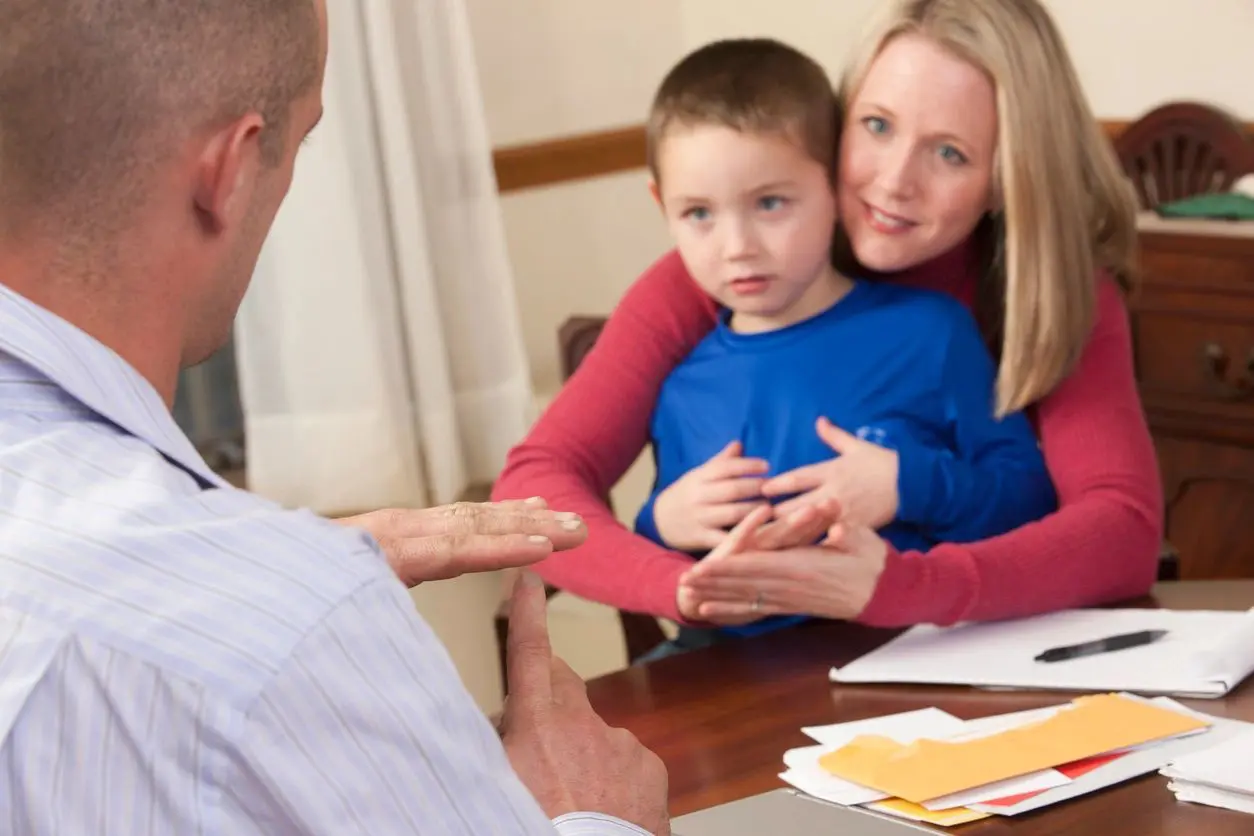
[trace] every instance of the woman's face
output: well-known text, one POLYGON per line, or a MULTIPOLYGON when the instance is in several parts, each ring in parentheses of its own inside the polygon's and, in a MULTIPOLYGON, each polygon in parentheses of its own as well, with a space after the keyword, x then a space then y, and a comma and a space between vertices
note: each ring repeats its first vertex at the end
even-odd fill
POLYGON ((841 219, 859 262, 871 270, 891 272, 919 265, 951 250, 971 234, 983 214, 991 208, 993 169, 997 137, 997 116, 994 86, 985 74, 924 36, 909 34, 893 38, 873 61, 861 87, 850 102, 841 140, 839 194, 841 219))

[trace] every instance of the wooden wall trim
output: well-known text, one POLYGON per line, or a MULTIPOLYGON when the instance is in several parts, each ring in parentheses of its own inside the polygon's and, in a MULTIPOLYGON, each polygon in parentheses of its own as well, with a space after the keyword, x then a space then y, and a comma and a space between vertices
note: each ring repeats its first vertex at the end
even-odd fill
POLYGON ((552 139, 496 149, 493 154, 498 189, 502 193, 605 175, 644 167, 646 163, 645 129, 642 124, 627 127, 552 139))
MULTIPOLYGON (((595 177, 645 167, 645 128, 642 124, 627 127, 545 140, 494 149, 493 160, 499 192, 506 193, 595 177)), ((1132 120, 1101 120, 1102 131, 1113 141, 1131 124, 1132 120)), ((1254 142, 1254 122, 1246 123, 1246 131, 1254 142)))

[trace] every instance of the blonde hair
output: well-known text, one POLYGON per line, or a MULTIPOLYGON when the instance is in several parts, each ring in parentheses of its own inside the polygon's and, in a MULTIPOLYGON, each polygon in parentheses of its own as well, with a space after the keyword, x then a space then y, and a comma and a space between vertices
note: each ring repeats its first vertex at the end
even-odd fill
POLYGON ((833 172, 839 119, 832 84, 821 65, 797 49, 770 38, 744 38, 710 42, 687 55, 668 72, 654 96, 646 129, 646 161, 652 177, 659 183, 658 154, 667 131, 674 126, 720 125, 744 133, 779 133, 798 143, 812 159, 833 172))
POLYGON ((1095 316, 1097 271, 1105 270, 1130 291, 1135 273, 1135 197, 1112 148, 1090 110, 1060 34, 1039 0, 893 0, 873 23, 842 79, 840 101, 847 110, 874 60, 889 41, 906 33, 924 36, 986 73, 995 86, 998 129, 994 182, 1000 208, 976 228, 984 251, 977 309, 987 338, 999 357, 996 402, 998 415, 1024 408, 1050 393, 1072 370, 1089 338, 1095 316))

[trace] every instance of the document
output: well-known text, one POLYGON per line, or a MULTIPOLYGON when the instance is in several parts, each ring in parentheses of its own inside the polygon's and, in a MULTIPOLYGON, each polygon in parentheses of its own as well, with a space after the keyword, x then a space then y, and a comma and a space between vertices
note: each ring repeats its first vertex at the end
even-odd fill
POLYGON ((961 742, 922 739, 906 746, 883 736, 865 735, 820 758, 820 765, 832 775, 916 804, 1095 756, 1204 730, 1209 722, 1134 698, 1113 694, 1082 697, 1044 721, 961 742))
POLYGON ((1175 760, 1159 772, 1170 779, 1169 788, 1180 801, 1204 804, 1254 814, 1254 732, 1246 732, 1204 749, 1187 754, 1175 760))
POLYGON ((947 628, 921 624, 850 664, 830 670, 830 680, 843 683, 908 683, 963 684, 986 687, 1108 692, 1116 691, 1198 698, 1221 698, 1254 671, 1254 612, 1175 611, 1146 609, 1124 610, 1068 610, 1026 619, 963 624, 947 628), (1161 630, 1161 638, 1146 644, 1051 662, 1038 661, 1038 657, 1057 658, 1048 652, 1112 637, 1161 630))

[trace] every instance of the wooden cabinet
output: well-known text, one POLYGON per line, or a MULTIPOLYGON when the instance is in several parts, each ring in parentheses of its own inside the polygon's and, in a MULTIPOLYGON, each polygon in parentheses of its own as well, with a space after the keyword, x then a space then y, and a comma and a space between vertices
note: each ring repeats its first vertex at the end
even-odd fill
POLYGON ((1142 287, 1131 304, 1135 357, 1142 398, 1159 457, 1166 501, 1166 538, 1178 553, 1180 578, 1254 578, 1254 223, 1163 220, 1148 212, 1141 218, 1142 287))

